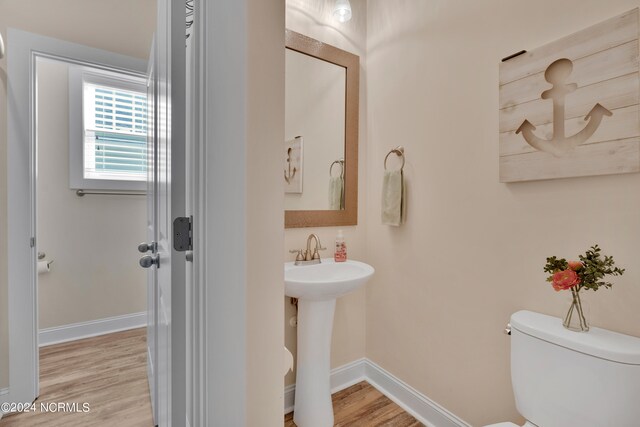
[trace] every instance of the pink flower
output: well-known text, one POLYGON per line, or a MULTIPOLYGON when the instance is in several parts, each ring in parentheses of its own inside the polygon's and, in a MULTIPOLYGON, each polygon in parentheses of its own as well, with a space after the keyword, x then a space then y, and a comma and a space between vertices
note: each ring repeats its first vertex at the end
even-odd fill
POLYGON ((569 261, 568 264, 570 270, 576 271, 580 270, 583 266, 582 262, 578 261, 569 261))
POLYGON ((552 275, 552 284, 553 288, 557 291, 569 289, 580 284, 580 279, 576 272, 571 269, 566 270, 557 272, 552 275))

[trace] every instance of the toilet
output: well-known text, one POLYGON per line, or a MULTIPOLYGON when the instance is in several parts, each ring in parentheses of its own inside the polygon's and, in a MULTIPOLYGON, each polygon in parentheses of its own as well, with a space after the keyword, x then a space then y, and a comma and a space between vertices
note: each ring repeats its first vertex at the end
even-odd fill
MULTIPOLYGON (((529 311, 520 311, 513 314, 510 321, 511 335, 511 376, 517 410, 527 421, 523 427, 640 427, 640 338, 633 337, 594 327, 587 333, 572 332, 564 328, 561 319, 529 311)), ((504 422, 485 427, 517 427, 514 423, 504 422)))

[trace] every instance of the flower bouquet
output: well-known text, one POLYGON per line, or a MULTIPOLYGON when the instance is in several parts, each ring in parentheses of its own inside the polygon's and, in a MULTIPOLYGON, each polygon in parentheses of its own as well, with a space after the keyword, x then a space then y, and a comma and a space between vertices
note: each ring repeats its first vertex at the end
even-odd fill
POLYGON ((544 271, 551 274, 547 279, 556 291, 570 290, 572 294, 572 303, 563 323, 565 328, 576 331, 588 331, 589 327, 585 317, 580 296, 580 291, 586 289, 597 291, 600 287, 611 288, 613 284, 602 280, 607 276, 618 276, 623 274, 625 270, 614 266, 614 261, 612 256, 601 255, 601 249, 595 244, 583 255, 579 255, 579 261, 568 261, 564 258, 559 259, 554 256, 547 258, 544 271))

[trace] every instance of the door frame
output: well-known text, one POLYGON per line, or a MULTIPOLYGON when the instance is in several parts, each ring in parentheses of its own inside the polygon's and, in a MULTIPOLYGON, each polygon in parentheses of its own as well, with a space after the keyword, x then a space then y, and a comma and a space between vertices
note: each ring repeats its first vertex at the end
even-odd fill
POLYGON ((204 230, 206 201, 204 190, 206 186, 205 178, 206 164, 205 152, 206 142, 204 135, 205 89, 204 78, 206 74, 204 53, 205 27, 203 18, 207 5, 202 1, 193 1, 193 23, 187 40, 186 63, 186 127, 187 186, 186 215, 192 217, 193 237, 192 263, 187 263, 187 281, 190 285, 186 290, 187 313, 186 324, 186 357, 187 427, 209 425, 206 400, 206 337, 205 333, 206 293, 206 266, 204 238, 204 230))
MULTIPOLYGON (((129 57, 16 29, 9 28, 7 35, 8 78, 7 87, 7 110, 8 218, 10 226, 8 231, 9 339, 9 382, 8 393, 0 395, 0 403, 32 401, 39 393, 38 304, 36 261, 37 242, 31 240, 36 236, 36 202, 35 191, 37 166, 35 61, 37 57, 47 57, 81 64, 85 62, 95 67, 102 65, 104 69, 121 72, 128 70, 145 73, 147 62, 142 59, 132 65, 129 57)), ((206 292, 207 271, 205 254, 206 170, 206 132, 205 105, 208 99, 204 92, 207 66, 205 51, 206 34, 204 4, 195 1, 194 28, 191 35, 193 50, 187 70, 192 83, 188 90, 187 100, 192 113, 185 125, 191 131, 186 154, 193 168, 188 171, 188 194, 187 215, 193 215, 193 263, 187 263, 189 285, 186 303, 186 341, 187 383, 180 388, 186 392, 186 425, 205 425, 211 416, 207 406, 207 388, 206 375, 208 362, 206 292)), ((172 46, 184 46, 184 40, 177 37, 172 46)), ((176 14, 184 9, 172 3, 176 14)), ((230 327, 240 333, 242 329, 239 325, 230 327)), ((174 351, 184 351, 184 346, 174 351)))
POLYGON ((54 59, 80 65, 88 65, 110 71, 140 76, 145 76, 147 61, 15 29, 8 28, 7 61, 8 68, 7 89, 8 106, 7 113, 7 132, 8 245, 8 307, 9 339, 9 393, 2 396, 2 402, 30 402, 39 395, 38 304, 38 293, 36 225, 37 127, 36 62, 38 58, 54 59))

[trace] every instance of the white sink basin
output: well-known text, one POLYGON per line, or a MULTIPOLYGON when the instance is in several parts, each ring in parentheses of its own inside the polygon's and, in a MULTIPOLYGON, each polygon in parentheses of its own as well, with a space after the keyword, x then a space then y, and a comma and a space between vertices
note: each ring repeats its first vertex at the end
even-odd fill
POLYGON ((330 353, 333 319, 337 298, 361 287, 370 279, 374 272, 374 268, 367 264, 351 260, 337 263, 332 259, 322 259, 321 264, 295 266, 293 262, 284 264, 285 292, 287 296, 298 298, 297 347, 297 365, 294 416, 294 421, 298 427, 332 427, 334 423, 331 395, 330 378, 330 353))
POLYGON ((374 273, 374 268, 367 264, 357 261, 349 260, 337 263, 332 258, 322 259, 321 264, 295 266, 293 262, 285 263, 284 271, 285 285, 285 295, 299 299, 316 300, 328 300, 337 298, 355 290, 365 284, 374 273))

